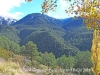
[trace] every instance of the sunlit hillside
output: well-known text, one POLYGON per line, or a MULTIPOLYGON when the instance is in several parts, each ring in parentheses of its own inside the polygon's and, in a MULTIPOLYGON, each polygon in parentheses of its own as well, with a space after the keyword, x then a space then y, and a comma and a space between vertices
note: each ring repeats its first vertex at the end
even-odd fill
POLYGON ((33 75, 29 73, 22 70, 18 64, 10 61, 9 62, 5 61, 4 62, 2 58, 0 58, 0 75, 33 75))

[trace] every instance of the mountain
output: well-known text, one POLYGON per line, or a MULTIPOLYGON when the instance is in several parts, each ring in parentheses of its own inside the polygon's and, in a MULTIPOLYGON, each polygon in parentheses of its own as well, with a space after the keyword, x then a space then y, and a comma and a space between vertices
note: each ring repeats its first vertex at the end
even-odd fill
POLYGON ((29 41, 32 41, 37 44, 37 46, 40 52, 52 52, 54 53, 56 57, 58 57, 64 54, 68 55, 69 54, 75 55, 78 50, 79 52, 79 49, 74 46, 71 45, 67 43, 65 43, 65 41, 63 37, 65 36, 66 32, 62 27, 63 23, 62 22, 64 21, 57 19, 53 18, 46 15, 44 15, 37 13, 33 13, 35 14, 30 14, 26 16, 12 25, 14 27, 20 32, 19 35, 18 35, 21 40, 20 43, 20 45, 23 45, 29 41))
POLYGON ((17 29, 11 26, 4 25, 0 25, 0 36, 4 36, 17 43, 21 42, 20 41, 20 38, 18 36, 19 31, 17 30, 15 30, 17 29))
POLYGON ((75 19, 72 17, 68 19, 65 19, 63 22, 63 26, 62 26, 65 30, 70 31, 70 29, 74 29, 82 26, 83 22, 83 19, 79 17, 77 18, 79 19, 75 19))
POLYGON ((30 14, 21 19, 15 23, 14 22, 14 26, 16 24, 20 24, 31 25, 35 24, 33 25, 40 24, 45 24, 54 25, 58 25, 62 26, 62 24, 61 20, 50 17, 46 15, 43 15, 39 13, 34 13, 30 14))
POLYGON ((64 54, 68 55, 71 54, 69 55, 74 55, 79 51, 84 51, 89 50, 91 49, 92 39, 92 35, 93 31, 89 30, 86 29, 85 24, 84 26, 82 25, 83 19, 79 17, 76 21, 73 17, 64 19, 57 19, 50 17, 46 15, 43 15, 39 13, 33 13, 28 15, 16 22, 12 25, 10 26, 6 26, 6 27, 2 25, 1 24, 0 33, 2 34, 11 39, 14 40, 14 39, 12 39, 14 37, 16 42, 17 41, 21 46, 26 44, 28 41, 32 41, 37 44, 38 50, 43 53, 46 52, 52 52, 57 57, 58 57, 64 54), (11 32, 6 31, 9 30, 6 28, 11 28, 10 31, 11 32), (8 33, 9 33, 9 37, 8 37, 8 33), (3 27, 3 31, 2 29, 3 27))
MULTIPOLYGON (((69 44, 67 43, 66 45, 65 43, 62 37, 64 37, 58 34, 63 33, 62 35, 65 33, 63 32, 56 32, 52 30, 48 29, 51 31, 37 31, 37 30, 32 32, 32 30, 29 31, 31 32, 28 36, 26 33, 26 37, 24 33, 26 32, 26 30, 21 31, 20 36, 21 36, 25 37, 21 39, 21 44, 24 44, 28 42, 26 41, 32 41, 37 44, 37 46, 40 52, 44 53, 45 52, 53 52, 54 53, 56 57, 58 57, 64 54, 68 55, 69 53, 73 55, 75 55, 76 52, 80 50, 74 46, 72 46, 69 44)), ((27 28, 27 32, 27 34, 29 30, 27 28)))
POLYGON ((90 50, 91 49, 92 41, 92 36, 93 30, 88 30, 84 24, 83 26, 83 19, 79 17, 77 18, 79 19, 70 18, 64 21, 65 22, 63 26, 62 27, 66 30, 66 34, 65 34, 64 38, 66 42, 71 44, 71 45, 76 47, 77 48, 82 51, 90 50))
POLYGON ((4 17, 0 16, 0 25, 11 25, 13 24, 18 20, 14 19, 13 19, 9 17, 4 17))

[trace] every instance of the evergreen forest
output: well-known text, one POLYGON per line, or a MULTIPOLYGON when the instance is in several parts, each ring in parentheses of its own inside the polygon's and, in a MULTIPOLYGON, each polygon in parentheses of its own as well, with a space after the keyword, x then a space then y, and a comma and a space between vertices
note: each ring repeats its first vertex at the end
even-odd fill
POLYGON ((91 57, 91 51, 90 53, 92 42, 92 35, 93 31, 92 30, 88 31, 85 26, 82 25, 82 18, 79 17, 76 21, 73 17, 64 19, 57 19, 50 17, 46 15, 43 15, 39 13, 32 13, 34 14, 30 14, 21 19, 12 25, 8 26, 6 25, 0 25, 0 72, 2 75, 5 74, 9 73, 9 75, 16 75, 15 71, 13 70, 10 71, 9 68, 7 69, 3 67, 8 67, 9 65, 10 64, 12 69, 17 69, 18 73, 20 70, 20 69, 25 71, 26 73, 28 72, 33 75, 39 75, 37 74, 44 75, 87 75, 93 75, 93 73, 91 71, 92 64, 91 57), (3 61, 7 63, 7 65, 2 65, 1 67, 1 64, 3 61), (10 63, 12 63, 12 65, 11 65, 10 63))

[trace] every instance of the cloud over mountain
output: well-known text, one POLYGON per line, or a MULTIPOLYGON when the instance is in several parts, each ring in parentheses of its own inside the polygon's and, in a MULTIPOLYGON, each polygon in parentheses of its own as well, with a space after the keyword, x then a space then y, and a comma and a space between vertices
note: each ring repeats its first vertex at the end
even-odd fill
POLYGON ((10 12, 12 8, 13 9, 15 7, 20 7, 21 2, 22 3, 25 3, 24 0, 0 0, 0 16, 4 16, 5 17, 6 16, 7 18, 7 16, 18 19, 20 15, 24 14, 21 12, 16 12, 12 13, 10 12))

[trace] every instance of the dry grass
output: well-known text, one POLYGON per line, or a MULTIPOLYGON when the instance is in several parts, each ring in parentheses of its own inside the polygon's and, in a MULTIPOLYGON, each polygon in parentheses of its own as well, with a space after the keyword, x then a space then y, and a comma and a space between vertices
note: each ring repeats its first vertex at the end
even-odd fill
POLYGON ((4 63, 3 58, 1 62, 0 60, 0 75, 33 75, 35 74, 31 74, 22 70, 18 64, 14 62, 10 61, 5 61, 4 63))

